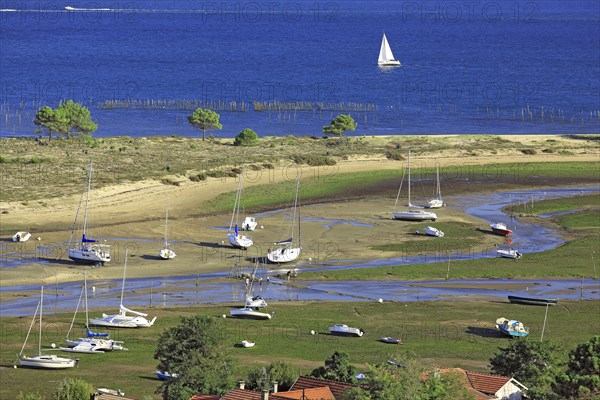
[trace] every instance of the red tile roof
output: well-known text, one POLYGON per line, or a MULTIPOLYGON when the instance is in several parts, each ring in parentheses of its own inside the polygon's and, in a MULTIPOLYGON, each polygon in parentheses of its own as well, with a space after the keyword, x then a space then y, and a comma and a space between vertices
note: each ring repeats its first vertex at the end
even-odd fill
MULTIPOLYGON (((261 393, 256 391, 248 390, 244 389, 234 388, 219 399, 224 400, 261 400, 261 393)), ((288 398, 277 396, 281 393, 273 394, 272 392, 269 396, 269 400, 290 400, 288 398)))
POLYGON ((290 390, 297 390, 314 388, 318 388, 326 386, 330 389, 335 398, 340 397, 342 393, 350 388, 359 386, 353 384, 319 379, 307 376, 300 376, 292 386, 290 390))
POLYGON ((214 395, 206 394, 196 394, 189 399, 190 400, 219 400, 219 397, 214 395))
MULTIPOLYGON (((324 386, 317 388, 311 388, 296 390, 292 390, 285 392, 278 392, 276 396, 281 397, 288 399, 299 400, 336 400, 332 392, 328 386, 324 386)), ((268 398, 271 399, 271 396, 268 398)))
POLYGON ((487 394, 494 394, 511 380, 511 378, 502 376, 486 374, 465 371, 471 385, 474 389, 487 394))

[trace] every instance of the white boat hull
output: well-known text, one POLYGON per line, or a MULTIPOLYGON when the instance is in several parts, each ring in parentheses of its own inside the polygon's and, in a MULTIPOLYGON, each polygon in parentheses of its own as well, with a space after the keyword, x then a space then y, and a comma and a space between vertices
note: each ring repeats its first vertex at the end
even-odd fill
POLYGON ((362 337, 364 333, 364 331, 360 328, 349 327, 349 326, 341 324, 336 324, 338 325, 331 326, 328 328, 331 335, 347 336, 351 336, 362 337))
POLYGON ((424 230, 425 234, 429 236, 439 237, 440 238, 444 237, 444 232, 441 231, 436 228, 429 226, 428 226, 424 228, 424 230))
POLYGON ((252 246, 253 244, 253 240, 248 237, 244 235, 239 234, 237 235, 233 233, 232 234, 228 234, 228 240, 231 245, 238 248, 247 249, 247 248, 252 246))
POLYGON ((512 249, 508 250, 502 250, 504 249, 500 250, 497 250, 497 253, 498 257, 508 258, 513 259, 517 259, 522 257, 522 254, 516 250, 512 249))
POLYGON ((408 210, 410 211, 394 212, 394 219, 412 221, 423 221, 430 220, 434 221, 437 219, 437 215, 433 212, 421 210, 408 210))
POLYGON ((256 346, 254 341, 251 341, 243 340, 241 343, 244 348, 248 348, 256 346))
POLYGON ((41 356, 29 357, 19 357, 19 359, 21 366, 33 368, 54 369, 61 369, 72 368, 76 366, 78 360, 74 359, 66 358, 59 357, 55 355, 39 355, 41 356))
POLYGON ((267 254, 267 259, 272 263, 286 263, 294 261, 299 258, 301 252, 301 248, 282 247, 276 249, 272 251, 267 254))
POLYGON ((176 253, 172 250, 167 248, 160 250, 159 255, 162 259, 172 259, 176 257, 176 253))
POLYGON ((71 260, 79 262, 88 263, 103 263, 110 262, 111 259, 109 251, 103 248, 105 246, 93 245, 85 246, 80 248, 68 249, 68 255, 71 260))
POLYGON ((429 201, 426 207, 427 208, 432 209, 441 208, 445 205, 444 204, 442 199, 433 199, 429 201))
POLYGON ((104 351, 98 348, 94 345, 88 342, 82 342, 77 345, 73 347, 60 347, 60 350, 64 352, 80 353, 95 354, 104 354, 104 351))
POLYGON ((150 327, 155 323, 156 317, 149 321, 144 317, 140 316, 130 316, 118 314, 116 315, 112 315, 102 314, 102 318, 96 318, 90 320, 90 325, 110 327, 125 328, 133 328, 150 327))
POLYGON ((15 242, 26 242, 30 239, 31 235, 29 232, 17 232, 14 236, 13 234, 12 240, 15 242))
POLYGON ((401 66, 401 65, 400 61, 396 60, 389 60, 382 62, 378 62, 378 66, 382 67, 386 67, 401 66))
POLYGON ((249 231, 253 231, 255 230, 257 226, 257 222, 255 218, 256 217, 246 217, 242 224, 242 230, 249 231))
POLYGON ((85 338, 80 338, 76 340, 70 340, 68 339, 65 341, 68 347, 87 346, 92 346, 95 350, 108 351, 124 349, 124 348, 111 339, 85 338))
POLYGON ((258 296, 252 297, 248 296, 246 299, 246 307, 249 308, 258 308, 267 307, 267 303, 266 302, 262 297, 258 296))
POLYGON ((248 307, 242 308, 234 308, 230 309, 230 313, 231 317, 239 318, 254 319, 271 319, 273 315, 261 312, 248 307))

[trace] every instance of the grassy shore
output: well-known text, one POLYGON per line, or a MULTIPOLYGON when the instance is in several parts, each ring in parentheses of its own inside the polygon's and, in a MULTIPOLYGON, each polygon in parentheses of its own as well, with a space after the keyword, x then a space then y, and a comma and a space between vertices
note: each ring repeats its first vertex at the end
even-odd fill
MULTIPOLYGON (((392 303, 349 303, 345 302, 273 303, 269 308, 276 313, 271 321, 241 321, 227 318, 224 339, 240 362, 240 368, 235 374, 244 379, 246 369, 267 364, 273 360, 284 360, 292 363, 304 374, 308 373, 336 350, 347 352, 353 362, 364 368, 366 363, 378 363, 395 356, 401 358, 405 352, 412 352, 436 365, 468 368, 472 370, 486 371, 488 358, 500 347, 507 345, 507 340, 494 330, 494 320, 502 316, 522 320, 530 329, 530 334, 537 338, 541 333, 545 309, 541 307, 517 305, 495 301, 457 301, 444 302, 392 303), (333 337, 327 334, 327 327, 337 322, 364 328, 367 332, 363 338, 347 338, 333 337), (376 340, 384 336, 402 337, 404 345, 396 346, 380 343, 376 340), (256 340, 256 347, 249 349, 234 347, 243 339, 256 340), (317 331, 317 335, 310 335, 311 330, 317 331)), ((120 330, 111 332, 114 338, 125 341, 129 351, 97 355, 79 355, 81 361, 78 369, 62 371, 31 370, 22 368, 12 369, 30 322, 30 318, 2 318, 1 375, 0 398, 11 398, 21 390, 39 391, 48 395, 63 377, 80 377, 99 387, 119 388, 136 399, 151 395, 155 400, 160 397, 153 393, 159 384, 154 375, 156 363, 153 357, 157 337, 164 329, 177 323, 180 316, 197 314, 218 316, 229 311, 223 306, 203 306, 205 307, 152 309, 147 311, 159 317, 154 327, 140 330, 120 330)), ((563 345, 565 353, 579 343, 586 341, 600 330, 600 321, 589 316, 600 313, 600 301, 562 301, 555 307, 550 308, 544 338, 553 340, 563 345)), ((43 346, 62 343, 72 315, 47 315, 44 320, 43 346)), ((32 335, 26 353, 35 353, 36 336, 32 335)))

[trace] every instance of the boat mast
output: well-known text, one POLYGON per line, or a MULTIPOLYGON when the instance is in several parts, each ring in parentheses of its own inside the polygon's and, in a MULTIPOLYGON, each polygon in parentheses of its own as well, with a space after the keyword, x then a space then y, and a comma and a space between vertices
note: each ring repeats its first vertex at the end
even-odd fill
POLYGON ((40 309, 40 322, 39 331, 38 350, 38 355, 41 356, 41 348, 42 328, 42 324, 43 304, 43 285, 41 289, 40 309))
MULTIPOLYGON (((296 193, 292 221, 291 234, 292 240, 294 236, 294 235, 296 219, 296 215, 298 212, 298 226, 299 225, 299 212, 297 210, 298 198, 299 188, 299 184, 300 180, 298 175, 296 178, 296 193)), ((300 230, 300 226, 299 226, 298 227, 298 230, 300 230)))
POLYGON ((89 194, 91 186, 92 168, 92 162, 90 159, 90 164, 87 189, 86 196, 86 198, 84 214, 83 235, 85 236, 86 232, 87 220, 88 212, 89 194))
POLYGON ((88 328, 89 324, 88 306, 88 302, 87 283, 87 270, 84 270, 84 284, 85 300, 85 304, 86 324, 86 328, 88 328))
POLYGON ((124 265, 124 270, 123 274, 122 287, 121 293, 120 308, 121 310, 123 307, 123 302, 124 290, 126 275, 126 270, 128 253, 128 249, 126 249, 124 265))
POLYGON ((229 231, 231 232, 232 229, 235 221, 237 225, 239 210, 239 204, 241 196, 242 182, 243 171, 242 171, 239 176, 240 178, 239 182, 233 210, 232 217, 230 224, 229 231))
POLYGON ((437 164, 436 167, 436 180, 437 184, 436 191, 436 197, 437 199, 441 199, 441 189, 439 177, 439 164, 437 164))
POLYGON ((168 206, 167 204, 166 213, 165 227, 164 242, 164 247, 167 248, 168 246, 167 238, 168 226, 168 206))
POLYGON ((408 163, 407 167, 408 177, 408 204, 409 210, 412 205, 411 202, 411 173, 410 162, 411 156, 410 151, 410 147, 408 147, 408 163))

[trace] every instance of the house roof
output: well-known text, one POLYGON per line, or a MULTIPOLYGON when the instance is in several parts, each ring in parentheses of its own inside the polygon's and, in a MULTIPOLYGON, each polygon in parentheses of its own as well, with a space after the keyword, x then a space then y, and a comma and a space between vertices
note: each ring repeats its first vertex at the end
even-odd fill
POLYGON ((472 387, 476 390, 486 394, 494 394, 510 381, 512 378, 508 377, 465 371, 468 379, 472 387))
MULTIPOLYGON (((224 400, 261 400, 261 393, 256 391, 236 388, 234 388, 219 399, 224 400)), ((275 394, 271 393, 269 396, 269 400, 289 400, 289 398, 281 397, 279 395, 280 393, 275 394)))
POLYGON ((195 394, 188 400, 219 400, 219 397, 214 395, 206 394, 195 394))
POLYGON ((358 385, 327 380, 319 379, 307 376, 300 376, 294 383, 290 389, 292 391, 306 389, 328 387, 335 398, 340 397, 342 393, 350 388, 359 386, 358 385))
MULTIPOLYGON (((324 387, 313 388, 309 388, 296 390, 292 390, 285 392, 278 392, 276 397, 282 397, 287 399, 300 400, 336 400, 332 392, 328 386, 322 386, 324 387)), ((273 398, 270 395, 269 399, 273 398)))

